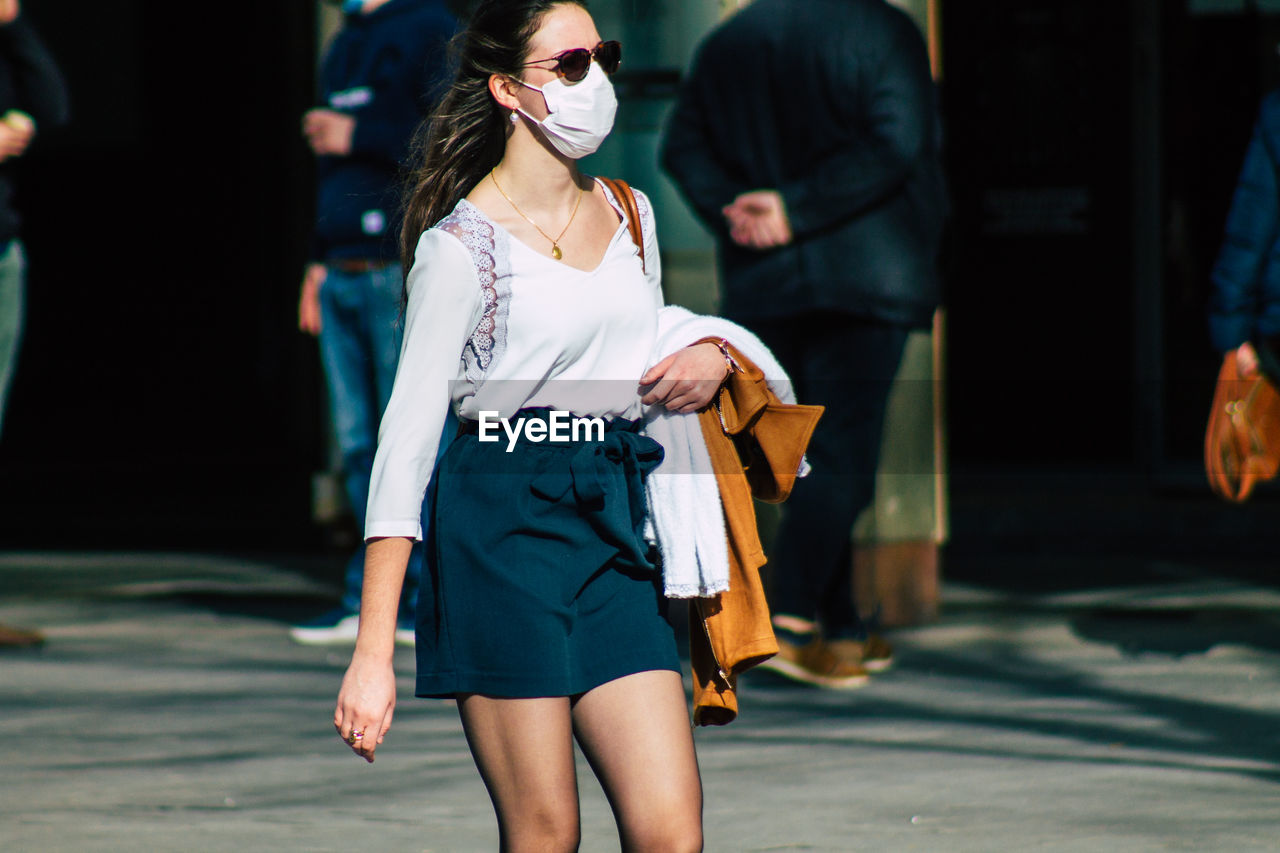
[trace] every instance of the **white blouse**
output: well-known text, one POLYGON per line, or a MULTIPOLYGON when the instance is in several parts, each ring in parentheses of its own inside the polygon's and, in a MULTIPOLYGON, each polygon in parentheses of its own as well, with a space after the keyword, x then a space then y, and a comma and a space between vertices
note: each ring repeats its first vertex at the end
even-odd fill
POLYGON ((425 490, 433 468, 449 404, 462 419, 478 420, 482 411, 509 417, 522 407, 547 407, 583 416, 641 417, 639 380, 649 365, 657 328, 657 311, 662 305, 660 261, 651 207, 645 194, 635 191, 644 241, 644 271, 620 205, 604 184, 600 185, 621 219, 601 262, 590 272, 571 267, 519 241, 464 198, 445 219, 421 235, 407 280, 408 297, 403 344, 392 394, 381 422, 367 511, 365 537, 422 537, 420 514, 425 490))

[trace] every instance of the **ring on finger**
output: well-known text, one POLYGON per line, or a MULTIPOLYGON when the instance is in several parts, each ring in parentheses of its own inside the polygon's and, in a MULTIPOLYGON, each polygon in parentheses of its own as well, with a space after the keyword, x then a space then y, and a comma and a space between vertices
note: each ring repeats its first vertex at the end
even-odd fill
POLYGON ((353 730, 346 740, 349 744, 354 745, 360 742, 364 736, 364 732, 353 730))

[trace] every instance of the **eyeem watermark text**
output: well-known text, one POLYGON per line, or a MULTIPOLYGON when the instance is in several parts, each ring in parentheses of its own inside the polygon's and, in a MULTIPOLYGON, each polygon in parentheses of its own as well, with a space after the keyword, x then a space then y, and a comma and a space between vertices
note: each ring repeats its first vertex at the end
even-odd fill
POLYGON ((482 442, 496 442, 502 440, 498 432, 500 426, 507 438, 506 453, 511 453, 522 434, 525 440, 535 443, 546 441, 553 443, 563 443, 583 441, 604 441, 605 423, 601 417, 574 417, 569 412, 552 410, 545 418, 517 418, 513 424, 509 418, 501 416, 497 411, 480 411, 477 423, 478 440, 482 442))

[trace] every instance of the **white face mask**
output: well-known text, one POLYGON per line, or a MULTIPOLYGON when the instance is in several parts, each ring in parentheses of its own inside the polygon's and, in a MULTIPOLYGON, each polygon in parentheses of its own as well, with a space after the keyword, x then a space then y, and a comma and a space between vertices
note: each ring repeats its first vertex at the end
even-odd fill
POLYGON ((521 109, 517 110, 530 121, 539 125, 549 142, 563 155, 572 159, 578 159, 595 152, 611 131, 617 108, 617 100, 610 80, 597 62, 592 61, 587 76, 577 83, 568 85, 560 77, 540 87, 520 81, 525 86, 542 94, 548 107, 549 115, 540 122, 521 109))

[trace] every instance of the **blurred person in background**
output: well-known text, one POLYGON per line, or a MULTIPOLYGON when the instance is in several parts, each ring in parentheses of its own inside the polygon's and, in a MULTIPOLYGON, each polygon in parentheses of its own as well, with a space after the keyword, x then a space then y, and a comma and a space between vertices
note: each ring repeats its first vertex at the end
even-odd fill
MULTIPOLYGON (((359 530, 363 527, 379 421, 391 392, 402 340, 401 301, 403 282, 396 241, 401 171, 415 127, 429 114, 446 73, 448 43, 458 25, 447 5, 439 0, 339 0, 345 20, 326 51, 320 72, 319 106, 304 114, 301 130, 316 158, 317 189, 312 258, 305 271, 299 303, 299 329, 318 336, 336 440, 341 456, 346 496, 359 530)), ((356 638, 365 552, 362 545, 350 556, 345 573, 343 597, 338 607, 290 630, 295 641, 311 644, 350 643, 356 638)), ((414 557, 404 595, 398 641, 411 645, 416 582, 422 556, 414 557)))
POLYGON ((21 216, 15 205, 15 177, 23 156, 39 131, 66 123, 69 117, 69 102, 66 85, 59 68, 31 25, 21 14, 19 0, 0 0, 0 429, 3 423, 7 395, 12 379, 22 334, 25 279, 25 260, 20 236, 21 216))
POLYGON ((757 332, 791 378, 798 401, 827 407, 807 451, 814 472, 794 487, 770 555, 770 602, 781 653, 761 665, 808 684, 832 688, 858 687, 892 662, 892 648, 861 620, 852 593, 851 529, 860 512, 872 502, 887 400, 910 330, 929 327, 940 298, 937 258, 947 206, 940 156, 940 128, 927 48, 915 22, 883 0, 757 0, 720 24, 700 43, 663 137, 660 162, 717 241, 724 316, 757 332))
MULTIPOLYGON (((60 70, 32 26, 22 15, 19 0, 0 0, 0 427, 2 431, 8 391, 12 380, 22 335, 24 318, 25 258, 20 237, 21 217, 15 205, 15 177, 23 156, 39 132, 66 123, 69 117, 69 99, 66 85, 60 70)), ((38 645, 44 638, 37 632, 0 625, 0 646, 38 645)))
POLYGON ((1280 348, 1280 240, 1280 90, 1269 93, 1261 102, 1225 223, 1223 241, 1211 273, 1212 288, 1209 306, 1209 328, 1212 346, 1225 357, 1234 350, 1238 369, 1244 377, 1253 377, 1261 367, 1274 380, 1280 379, 1280 366, 1276 356, 1280 348))

